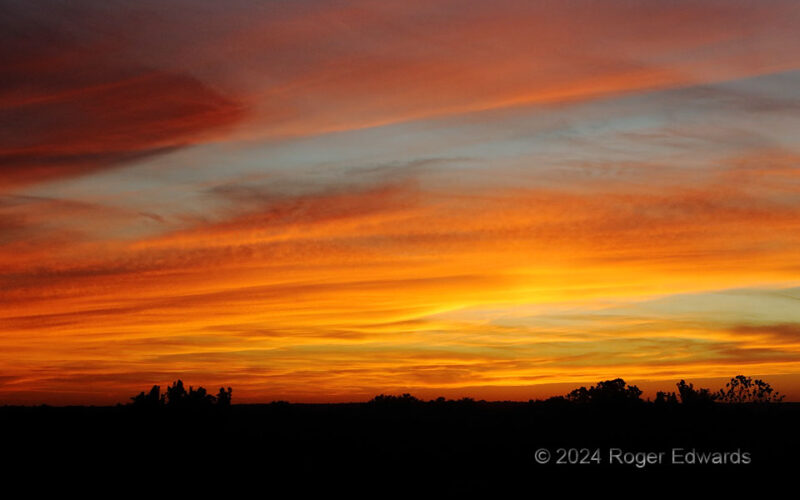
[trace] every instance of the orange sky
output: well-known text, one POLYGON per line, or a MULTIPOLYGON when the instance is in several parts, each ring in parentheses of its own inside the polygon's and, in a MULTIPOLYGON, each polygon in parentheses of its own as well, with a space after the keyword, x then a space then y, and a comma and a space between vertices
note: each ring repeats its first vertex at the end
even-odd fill
POLYGON ((395 2, 307 1, 275 2, 78 2, 46 9, 33 2, 14 4, 0 23, 0 321, 0 403, 116 403, 147 387, 181 378, 190 385, 234 386, 236 401, 363 401, 381 392, 528 400, 619 376, 650 391, 672 388, 681 377, 716 388, 738 373, 764 378, 792 399, 800 400, 800 75, 800 6, 795 2, 395 2))

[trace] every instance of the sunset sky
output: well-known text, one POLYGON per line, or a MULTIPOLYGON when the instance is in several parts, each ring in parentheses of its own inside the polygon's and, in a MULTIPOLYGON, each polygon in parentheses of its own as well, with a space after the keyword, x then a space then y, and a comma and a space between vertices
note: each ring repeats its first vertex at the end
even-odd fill
POLYGON ((800 396, 800 1, 599 1, 234 0, 0 1, 0 404, 110 404, 181 377, 188 385, 233 386, 234 401, 362 401, 381 393, 528 400, 618 376, 646 390, 671 389, 682 378, 716 389, 737 373, 765 379, 794 401, 800 396))

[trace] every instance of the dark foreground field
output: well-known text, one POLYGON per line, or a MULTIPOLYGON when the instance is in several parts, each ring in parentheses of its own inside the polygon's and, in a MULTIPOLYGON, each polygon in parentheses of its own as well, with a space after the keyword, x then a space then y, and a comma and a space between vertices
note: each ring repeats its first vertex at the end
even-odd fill
POLYGON ((372 403, 316 405, 279 403, 202 409, 113 407, 0 407, 4 455, 11 463, 3 469, 4 481, 17 480, 34 489, 54 480, 74 487, 106 480, 130 488, 156 488, 225 490, 253 484, 267 491, 288 486, 296 491, 341 489, 371 491, 423 490, 455 493, 534 487, 554 480, 567 485, 603 480, 626 484, 693 479, 734 482, 751 478, 760 482, 782 481, 799 464, 795 455, 800 443, 800 403, 716 404, 700 407, 645 403, 622 407, 571 404, 559 401, 525 403, 456 401, 416 402, 398 400, 372 403), (705 460, 728 462, 700 464, 705 460))

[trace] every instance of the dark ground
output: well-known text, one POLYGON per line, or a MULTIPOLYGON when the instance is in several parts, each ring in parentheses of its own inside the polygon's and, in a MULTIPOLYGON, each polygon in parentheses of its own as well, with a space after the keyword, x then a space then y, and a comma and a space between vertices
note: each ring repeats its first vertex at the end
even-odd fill
POLYGON ((294 490, 377 492, 420 491, 451 494, 500 491, 510 488, 533 491, 545 483, 557 482, 561 487, 613 483, 631 488, 677 481, 785 481, 800 463, 795 454, 800 444, 800 403, 782 403, 702 406, 638 404, 620 408, 554 402, 524 403, 505 402, 393 402, 382 403, 233 405, 228 408, 193 409, 112 407, 0 407, 4 459, 8 462, 1 475, 5 485, 15 481, 35 489, 55 484, 78 488, 101 482, 133 489, 168 491, 223 491, 254 486, 265 492, 289 487, 294 490), (750 455, 750 464, 672 464, 672 448, 705 452, 742 452, 750 455), (627 452, 664 452, 661 464, 644 465, 608 463, 612 447, 627 452), (535 452, 543 447, 552 454, 547 465, 537 464, 535 452), (571 455, 558 448, 577 448, 571 455), (561 454, 567 463, 554 464, 561 454))

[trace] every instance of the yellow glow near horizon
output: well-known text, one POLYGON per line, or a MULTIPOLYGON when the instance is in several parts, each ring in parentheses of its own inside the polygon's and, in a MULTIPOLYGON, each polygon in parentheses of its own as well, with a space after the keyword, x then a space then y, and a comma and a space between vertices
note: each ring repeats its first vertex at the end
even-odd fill
POLYGON ((148 17, 106 12, 114 36, 92 29, 93 7, 47 13, 17 5, 8 17, 30 36, 1 35, 10 63, 0 94, 0 235, 0 403, 113 403, 149 387, 179 378, 195 385, 234 387, 237 401, 339 401, 364 399, 383 392, 524 399, 619 376, 649 389, 670 389, 679 378, 717 382, 740 373, 779 380, 778 389, 800 400, 800 256, 799 89, 800 41, 794 34, 800 11, 796 2, 676 2, 669 5, 624 2, 543 4, 506 0, 496 3, 318 2, 313 13, 292 5, 217 7, 190 13, 170 3, 148 17))

